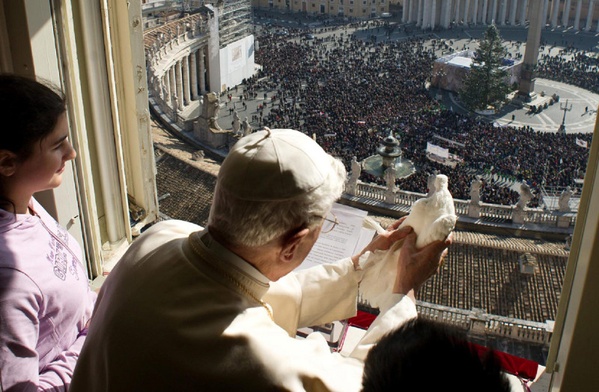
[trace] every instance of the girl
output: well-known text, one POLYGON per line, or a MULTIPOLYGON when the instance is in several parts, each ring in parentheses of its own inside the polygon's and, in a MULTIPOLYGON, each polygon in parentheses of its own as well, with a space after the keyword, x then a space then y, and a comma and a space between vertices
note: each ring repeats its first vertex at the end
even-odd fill
POLYGON ((89 288, 81 250, 74 238, 49 215, 33 197, 35 192, 56 188, 60 185, 67 162, 75 158, 76 154, 68 139, 68 125, 64 98, 50 87, 27 78, 11 75, 0 75, 0 113, 5 129, 0 140, 0 390, 67 390, 86 333, 86 324, 91 316, 95 295, 89 288))

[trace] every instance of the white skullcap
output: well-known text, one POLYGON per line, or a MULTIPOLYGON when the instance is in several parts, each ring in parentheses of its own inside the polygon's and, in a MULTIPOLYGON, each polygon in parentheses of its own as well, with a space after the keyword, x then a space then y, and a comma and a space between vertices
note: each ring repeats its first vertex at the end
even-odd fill
POLYGON ((217 185, 222 187, 231 194, 240 199, 254 201, 280 201, 292 199, 307 193, 321 186, 326 180, 333 167, 332 162, 333 158, 329 155, 312 139, 303 133, 289 129, 266 129, 248 135, 240 139, 232 148, 221 166, 218 176, 217 185))

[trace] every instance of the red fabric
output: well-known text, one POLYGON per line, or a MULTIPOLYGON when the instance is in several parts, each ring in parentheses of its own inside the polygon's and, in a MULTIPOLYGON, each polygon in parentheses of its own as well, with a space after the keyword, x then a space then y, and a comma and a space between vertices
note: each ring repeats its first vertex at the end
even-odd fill
MULTIPOLYGON (((500 351, 494 350, 494 353, 498 360, 503 370, 508 373, 530 380, 534 380, 536 377, 538 369, 538 363, 500 351)), ((484 356, 490 349, 484 346, 469 342, 470 346, 473 347, 480 357, 484 356)))
POLYGON ((366 312, 358 310, 357 315, 349 319, 348 320, 349 325, 363 329, 368 329, 376 317, 376 315, 366 312))
MULTIPOLYGON (((538 369, 538 363, 533 361, 512 355, 507 353, 494 350, 494 352, 503 370, 508 373, 530 380, 534 380, 536 377, 538 369)), ((358 311, 356 316, 348 320, 349 325, 360 328, 365 329, 369 327, 376 317, 376 315, 362 311, 358 311)), ((481 357, 488 352, 490 348, 473 343, 469 343, 481 357)))

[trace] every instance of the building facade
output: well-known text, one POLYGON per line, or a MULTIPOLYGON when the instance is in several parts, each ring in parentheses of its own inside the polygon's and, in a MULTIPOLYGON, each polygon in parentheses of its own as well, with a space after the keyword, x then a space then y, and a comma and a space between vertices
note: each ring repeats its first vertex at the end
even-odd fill
MULTIPOLYGON (((414 23, 423 29, 448 28, 453 25, 465 24, 472 25, 495 23, 497 25, 524 25, 529 20, 530 4, 535 0, 403 0, 402 23, 414 23)), ((539 0, 543 5, 542 17, 544 25, 553 28, 571 28, 582 31, 599 31, 599 0, 539 0)))
POLYGON ((253 6, 263 9, 269 9, 284 12, 301 12, 311 14, 358 18, 367 18, 378 17, 389 12, 389 0, 253 0, 253 6))

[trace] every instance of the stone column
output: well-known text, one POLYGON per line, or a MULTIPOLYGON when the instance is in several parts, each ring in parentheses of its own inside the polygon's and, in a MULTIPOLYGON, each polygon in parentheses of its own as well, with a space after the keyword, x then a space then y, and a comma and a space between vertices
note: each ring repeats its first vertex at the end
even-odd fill
POLYGON ((184 105, 189 105, 191 101, 190 92, 190 79, 189 60, 189 56, 184 56, 181 61, 182 63, 182 72, 183 70, 182 81, 183 91, 184 105))
POLYGON ((491 13, 490 23, 493 23, 497 25, 497 14, 498 4, 498 0, 493 0, 492 4, 491 13))
POLYGON ((553 28, 557 27, 558 20, 559 6, 560 0, 552 0, 552 8, 551 27, 553 28))
POLYGON ((588 13, 585 27, 585 31, 590 31, 592 24, 593 19, 592 19, 594 11, 594 0, 590 0, 589 2, 588 13))
POLYGON ((197 62, 197 51, 192 53, 191 53, 190 57, 191 89, 192 100, 197 100, 199 99, 198 92, 198 84, 197 75, 198 71, 197 62))
POLYGON ((544 28, 548 21, 549 4, 549 0, 545 0, 544 2, 543 13, 543 26, 544 28))
POLYGON ((164 102, 169 102, 170 98, 170 82, 169 73, 167 69, 161 80, 162 82, 161 92, 162 91, 161 97, 164 102))
POLYGON ((178 109, 181 110, 183 109, 183 99, 184 101, 183 94, 183 82, 182 67, 182 63, 180 59, 176 64, 175 68, 176 84, 176 94, 178 102, 178 109))
MULTIPOLYGON (((526 22, 526 19, 528 7, 528 0, 523 0, 522 4, 520 20, 521 25, 524 26, 526 22)), ((532 20, 532 17, 530 15, 530 11, 529 14, 529 20, 532 20)))
POLYGON ((414 13, 416 8, 415 6, 415 2, 418 0, 408 0, 410 1, 409 6, 409 18, 408 23, 410 23, 414 22, 414 13))
POLYGON ((205 75, 205 61, 204 48, 201 48, 198 53, 199 57, 199 94, 203 95, 206 90, 205 75))
POLYGON ((478 22, 478 12, 479 0, 474 0, 472 16, 472 22, 475 26, 478 22))
POLYGON ((517 0, 513 0, 510 9, 510 14, 509 19, 510 25, 514 26, 516 23, 516 14, 518 3, 518 1, 517 0))
POLYGON ((541 22, 542 0, 532 0, 530 3, 530 10, 529 15, 530 25, 529 25, 527 41, 523 64, 521 70, 521 77, 519 89, 519 95, 528 101, 534 94, 534 88, 536 76, 535 71, 538 61, 538 59, 542 26, 541 22))
POLYGON ((570 10, 571 6, 571 0, 566 0, 564 7, 562 18, 562 27, 566 28, 567 26, 568 28, 570 10))
POLYGON ((423 26, 423 4, 424 0, 418 0, 418 5, 416 21, 416 26, 423 26))
POLYGON ((433 14, 433 10, 432 6, 433 0, 424 0, 424 9, 422 12, 423 16, 422 17, 422 24, 426 29, 432 28, 431 17, 433 14))
POLYGON ((162 100, 164 100, 167 92, 165 82, 165 75, 161 75, 163 76, 158 77, 158 86, 157 86, 159 94, 158 93, 158 97, 162 100))
POLYGON ((578 0, 576 8, 574 26, 574 30, 579 30, 580 26, 580 21, 582 6, 582 0, 578 0))
POLYGON ((401 16, 401 22, 404 23, 409 23, 410 21, 410 12, 409 12, 411 5, 412 7, 412 1, 414 0, 405 0, 403 3, 403 12, 401 16))
POLYGON ((448 28, 450 26, 451 20, 451 16, 452 0, 447 0, 442 2, 442 19, 441 23, 444 28, 448 28))
POLYGON ((436 25, 437 11, 437 0, 432 0, 432 5, 431 3, 432 8, 431 17, 430 16, 431 25, 431 29, 434 29, 436 25))
POLYGON ((482 24, 487 24, 488 16, 488 1, 490 0, 483 0, 483 5, 482 20, 482 24))
POLYGON ((500 10, 499 15, 499 25, 505 25, 506 19, 506 14, 507 8, 506 10, 507 4, 507 0, 501 0, 500 10))
POLYGON ((469 23, 470 17, 469 19, 470 13, 470 0, 466 0, 466 2, 464 5, 464 23, 469 23))
POLYGON ((454 17, 456 24, 459 23, 460 19, 460 6, 461 0, 456 0, 455 15, 454 17))
POLYGON ((176 94, 176 85, 175 70, 175 66, 173 66, 168 70, 169 76, 169 83, 170 81, 169 90, 169 103, 171 103, 173 98, 176 94))
POLYGON ((426 29, 430 28, 430 24, 431 4, 431 0, 424 0, 423 12, 422 21, 422 29, 426 29))

